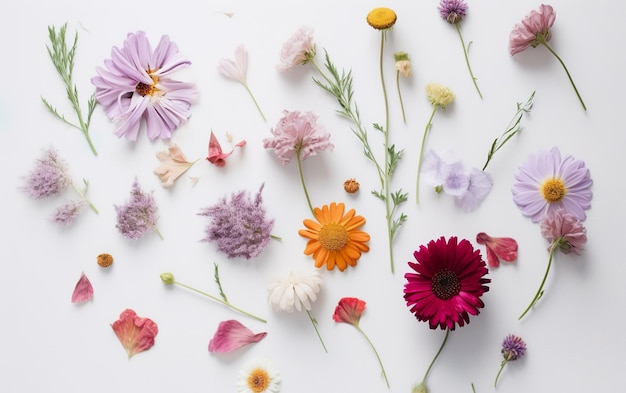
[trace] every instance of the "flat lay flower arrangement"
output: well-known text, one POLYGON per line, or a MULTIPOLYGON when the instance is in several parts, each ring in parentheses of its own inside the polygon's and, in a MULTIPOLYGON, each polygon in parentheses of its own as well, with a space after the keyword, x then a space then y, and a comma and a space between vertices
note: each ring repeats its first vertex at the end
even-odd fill
POLYGON ((586 60, 580 52, 563 51, 559 44, 580 32, 559 28, 558 11, 570 3, 529 5, 500 37, 493 62, 512 62, 532 51, 543 51, 531 66, 520 60, 514 72, 532 74, 556 60, 550 88, 531 84, 513 92, 493 81, 493 68, 486 68, 484 45, 492 16, 475 12, 471 0, 443 0, 420 6, 421 16, 442 29, 429 37, 407 36, 416 15, 404 6, 390 4, 354 7, 346 18, 358 20, 354 46, 330 24, 313 25, 296 15, 287 28, 242 34, 240 18, 247 20, 246 9, 219 8, 206 17, 233 35, 212 53, 210 40, 183 40, 165 25, 144 30, 140 23, 106 33, 74 21, 50 22, 37 50, 44 52, 55 77, 43 80, 29 110, 44 113, 47 129, 30 142, 27 169, 15 176, 25 215, 38 215, 37 236, 50 236, 63 247, 45 263, 67 264, 67 276, 46 284, 48 314, 62 308, 63 323, 77 335, 72 352, 130 369, 203 358, 194 368, 164 376, 163 389, 210 390, 257 393, 366 390, 379 392, 514 391, 524 380, 537 379, 537 347, 558 338, 553 327, 541 332, 542 314, 561 312, 551 298, 577 290, 555 276, 589 262, 587 247, 601 236, 587 231, 594 219, 594 163, 568 142, 588 131, 583 124, 561 143, 541 135, 546 128, 533 116, 537 108, 558 99, 585 122, 601 104, 584 96, 594 86, 578 83, 577 63, 586 60), (446 58, 428 57, 419 45, 425 39, 445 48, 446 58), (452 74, 434 72, 428 62, 444 62, 452 74), (106 354, 86 345, 91 339, 107 345, 106 354), (96 35, 105 48, 84 48, 96 35), (478 364, 471 359, 477 354, 491 362, 478 364), (466 121, 457 117, 477 112, 466 121))

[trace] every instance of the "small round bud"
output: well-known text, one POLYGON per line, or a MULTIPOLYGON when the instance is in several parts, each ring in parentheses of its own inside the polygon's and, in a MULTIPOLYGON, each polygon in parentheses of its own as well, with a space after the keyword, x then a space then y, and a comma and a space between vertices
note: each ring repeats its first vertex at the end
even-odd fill
POLYGON ((360 184, 353 178, 349 179, 344 182, 344 190, 349 193, 355 193, 359 190, 360 184))
POLYGON ((168 272, 161 274, 160 277, 164 284, 169 285, 173 284, 175 283, 175 279, 173 274, 168 272))
POLYGON ((110 254, 106 253, 102 253, 97 256, 97 264, 100 266, 105 268, 111 266, 114 260, 112 256, 110 254))

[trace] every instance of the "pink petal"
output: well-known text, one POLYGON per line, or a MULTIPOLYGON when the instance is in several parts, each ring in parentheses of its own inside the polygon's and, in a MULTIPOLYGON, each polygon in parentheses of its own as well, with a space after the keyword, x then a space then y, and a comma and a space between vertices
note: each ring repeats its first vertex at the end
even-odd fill
POLYGON ((158 329, 157 324, 148 318, 138 317, 134 310, 126 309, 120 314, 120 318, 111 325, 118 338, 127 352, 129 358, 138 353, 150 349, 154 344, 155 338, 158 333, 158 329))
POLYGON ((206 159, 213 164, 219 167, 224 167, 226 163, 225 159, 231 155, 236 147, 241 147, 245 145, 247 141, 243 140, 236 144, 234 148, 229 153, 224 153, 219 143, 212 130, 211 132, 209 144, 209 153, 206 159))
POLYGON ((239 322, 235 320, 228 320, 220 323, 214 337, 210 340, 208 348, 209 352, 214 352, 221 353, 230 352, 243 346, 260 341, 268 334, 265 332, 255 334, 249 329, 239 322))
POLYGON ((358 326, 361 316, 365 308, 366 304, 364 301, 357 298, 347 297, 343 297, 339 302, 337 306, 333 315, 333 320, 337 322, 341 322, 350 324, 354 326, 358 326))
POLYGON ((83 272, 80 278, 75 287, 71 300, 72 303, 79 303, 87 301, 92 298, 94 293, 92 285, 89 280, 83 272))
POLYGON ((486 245, 487 262, 490 267, 499 267, 499 258, 506 262, 511 262, 517 259, 518 244, 514 239, 507 237, 492 237, 483 232, 477 234, 476 239, 477 243, 486 245))

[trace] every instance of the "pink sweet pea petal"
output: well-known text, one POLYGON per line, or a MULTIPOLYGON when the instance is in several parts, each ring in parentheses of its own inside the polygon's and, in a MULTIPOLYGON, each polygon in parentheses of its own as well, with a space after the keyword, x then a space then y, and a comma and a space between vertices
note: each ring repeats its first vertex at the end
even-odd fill
POLYGON ((111 325, 114 331, 127 353, 129 358, 138 353, 150 349, 154 344, 155 338, 158 333, 158 329, 157 324, 150 319, 139 317, 132 309, 126 309, 120 314, 120 318, 111 325))
POLYGON ((514 239, 506 237, 491 237, 485 233, 483 232, 477 234, 476 240, 478 243, 486 246, 487 262, 490 267, 499 267, 499 258, 506 262, 512 262, 517 259, 518 244, 514 239))
POLYGON ((364 301, 357 298, 347 297, 343 297, 339 302, 337 306, 333 315, 333 320, 337 322, 341 322, 350 324, 354 326, 358 326, 361 316, 365 308, 366 304, 364 301))
POLYGON ((230 352, 243 346, 260 341, 268 334, 265 332, 255 334, 249 329, 239 322, 235 320, 228 320, 220 323, 214 337, 210 340, 208 348, 209 352, 214 352, 221 353, 230 352))
POLYGON ((219 142, 212 131, 211 132, 208 151, 208 155, 206 158, 209 162, 219 167, 224 167, 226 163, 225 159, 231 155, 236 147, 241 147, 245 145, 247 141, 243 140, 236 144, 234 148, 228 153, 224 153, 219 142))
POLYGON ((72 303, 81 303, 90 300, 93 296, 94 293, 92 285, 89 280, 83 272, 80 278, 75 287, 71 300, 72 303))

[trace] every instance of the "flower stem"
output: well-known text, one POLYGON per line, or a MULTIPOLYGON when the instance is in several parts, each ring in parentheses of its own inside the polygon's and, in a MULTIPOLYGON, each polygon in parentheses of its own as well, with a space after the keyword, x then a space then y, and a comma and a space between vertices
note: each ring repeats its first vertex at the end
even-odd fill
POLYGON ((556 239, 551 246, 547 268, 541 283, 533 299, 529 305, 526 309, 520 316, 517 320, 521 320, 527 313, 536 303, 540 299, 543 294, 543 288, 549 273, 551 266, 554 254, 560 243, 560 239, 556 239))
POLYGON ((296 150, 296 154, 298 166, 299 173, 302 185, 307 202, 313 216, 315 216, 315 213, 312 205, 310 199, 304 179, 302 167, 301 158, 300 156, 301 150, 299 146, 296 150))
POLYGON ((463 48, 466 63, 471 77, 475 87, 481 99, 483 99, 483 98, 482 94, 478 86, 476 81, 477 79, 474 75, 472 71, 468 57, 468 51, 469 45, 467 48, 465 45, 460 29, 460 24, 455 22, 455 26, 461 41, 463 48))
POLYGON ((248 85, 246 84, 248 83, 245 83, 243 84, 253 101, 257 109, 265 122, 267 122, 266 118, 258 103, 248 85))
POLYGON ((443 349, 447 341, 449 335, 450 329, 446 329, 446 333, 445 335, 442 343, 434 358, 432 360, 424 375, 422 382, 422 383, 426 384, 426 381, 429 374, 435 362, 439 356, 443 349))
POLYGON ((97 214, 99 214, 98 210, 93 204, 86 196, 86 189, 85 191, 81 191, 73 182, 70 182, 72 188, 81 198, 84 202, 88 204, 93 211, 97 214))
POLYGON ((327 349, 321 336, 318 330, 317 326, 317 322, 312 316, 309 310, 306 310, 308 316, 311 322, 320 341, 326 353, 328 353, 327 349))
POLYGON ((164 238, 162 234, 158 228, 156 227, 155 226, 154 232, 158 235, 161 240, 164 240, 164 238))
POLYGON ((427 134, 432 125, 432 121, 435 115, 439 105, 433 105, 433 110, 424 130, 424 134, 422 140, 420 152, 417 172, 416 189, 416 204, 419 204, 419 187, 421 171, 422 161, 427 134))
POLYGON ((506 359, 501 362, 501 366, 496 376, 494 383, 494 388, 496 387, 499 377, 505 366, 507 362, 507 360, 506 359))
MULTIPOLYGON (((388 100, 385 82, 384 78, 383 65, 383 59, 385 36, 385 29, 381 33, 380 57, 379 64, 381 82, 384 100, 385 108, 385 125, 386 135, 388 135, 389 123, 389 115, 388 100)), ((387 148, 388 141, 388 137, 385 137, 385 148, 387 148)))
POLYGON ((264 323, 266 323, 266 320, 256 316, 241 309, 233 305, 229 302, 223 300, 214 296, 177 281, 174 281, 173 283, 208 297, 213 300, 222 304, 242 314, 255 319, 264 323))
POLYGON ((402 112, 403 120, 406 125, 406 119, 402 96, 400 86, 400 73, 398 70, 396 73, 396 82, 398 93, 400 103, 402 112))
POLYGON ((546 41, 544 37, 538 36, 539 43, 545 46, 556 58, 560 63, 564 69, 574 90, 585 112, 587 109, 577 88, 566 66, 562 60, 546 41))
POLYGON ((373 350, 381 367, 382 373, 385 379, 388 388, 390 387, 386 372, 385 371, 382 361, 378 353, 370 339, 358 325, 354 325, 357 330, 364 336, 373 350))

